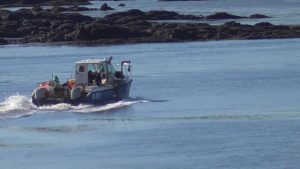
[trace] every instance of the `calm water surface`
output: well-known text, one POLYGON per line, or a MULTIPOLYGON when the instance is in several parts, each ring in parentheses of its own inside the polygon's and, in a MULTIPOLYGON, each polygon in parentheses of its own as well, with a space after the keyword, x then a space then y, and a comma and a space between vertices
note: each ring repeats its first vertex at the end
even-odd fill
POLYGON ((24 169, 41 168, 74 169, 87 168, 92 169, 105 168, 109 169, 170 168, 212 168, 248 168, 297 169, 300 165, 300 103, 300 39, 278 40, 229 41, 207 42, 147 44, 92 47, 34 45, 12 45, 0 47, 0 159, 1 169, 20 168, 24 169), (71 77, 73 62, 82 59, 103 57, 114 56, 114 63, 118 63, 122 60, 129 59, 133 61, 134 80, 131 92, 131 99, 102 106, 90 106, 86 105, 72 106, 65 104, 37 108, 30 103, 30 96, 37 83, 51 78, 51 73, 57 74, 62 82, 71 77))
MULTIPOLYGON (((46 169, 100 169, 138 169, 142 168, 153 169, 169 168, 176 169, 213 169, 218 168, 235 169, 298 169, 300 165, 300 103, 300 39, 278 40, 229 41, 207 42, 147 44, 91 47, 55 46, 35 44, 0 46, 0 159, 1 169, 12 169, 16 168, 29 169, 41 168, 46 169), (62 82, 71 77, 73 64, 77 60, 89 58, 100 58, 114 56, 114 63, 118 63, 122 60, 129 59, 133 61, 134 79, 130 99, 102 106, 92 106, 86 105, 72 106, 65 104, 37 108, 30 102, 30 95, 38 82, 49 80, 52 73, 57 74, 62 82)), ((261 20, 234 20, 242 23, 253 24, 263 21, 279 24, 300 25, 300 0, 234 0, 187 2, 162 2, 142 0, 124 2, 127 6, 121 9, 116 6, 121 2, 106 2, 119 11, 137 8, 144 11, 153 10, 171 10, 186 14, 207 15, 216 12, 226 12, 245 16, 259 12, 273 17, 261 20)), ((82 14, 101 17, 112 12, 93 11, 82 14)), ((210 24, 221 24, 229 20, 209 21, 210 24)), ((94 1, 92 7, 98 7, 104 2, 94 1)))
MULTIPOLYGON (((111 11, 93 11, 83 12, 83 14, 100 17, 111 13, 129 10, 130 9, 139 9, 143 11, 158 10, 162 10, 175 11, 182 14, 204 15, 208 15, 212 14, 216 12, 226 12, 237 15, 243 16, 247 16, 258 13, 270 16, 273 18, 261 19, 244 19, 228 20, 208 21, 204 21, 210 24, 216 24, 214 25, 222 24, 229 21, 234 21, 239 22, 245 24, 255 24, 259 22, 269 22, 275 24, 281 24, 300 25, 300 0, 233 0, 217 0, 195 1, 188 1, 166 2, 154 0, 136 0, 132 1, 128 1, 124 2, 116 1, 106 1, 106 3, 117 10, 111 11), (117 6, 121 3, 125 3, 126 6, 121 8, 117 6)), ((98 8, 105 2, 101 1, 91 1, 92 5, 87 6, 89 7, 98 8)))
MULTIPOLYGON (((139 9, 143 11, 158 10, 176 11, 181 14, 204 15, 208 15, 213 14, 217 12, 226 12, 237 15, 244 16, 249 16, 258 13, 270 16, 272 18, 260 19, 236 19, 222 20, 196 21, 192 21, 192 22, 203 22, 215 25, 222 24, 229 21, 241 22, 240 23, 253 25, 259 22, 269 22, 273 24, 279 24, 300 25, 300 0, 232 0, 218 0, 196 1, 184 1, 166 2, 154 0, 142 0, 118 1, 96 1, 90 1, 93 3, 91 5, 87 5, 87 7, 94 8, 99 8, 103 3, 107 3, 107 4, 112 7, 116 10, 108 11, 89 11, 81 12, 82 14, 91 16, 96 17, 102 17, 108 14, 125 11, 132 9, 139 9), (125 3, 125 7, 117 7, 121 3, 125 3)), ((191 22, 191 21, 181 20, 180 21, 162 21, 165 22, 191 22)), ((14 11, 21 8, 15 7, 13 8, 6 8, 14 11)), ((48 5, 43 8, 50 8, 48 5)))

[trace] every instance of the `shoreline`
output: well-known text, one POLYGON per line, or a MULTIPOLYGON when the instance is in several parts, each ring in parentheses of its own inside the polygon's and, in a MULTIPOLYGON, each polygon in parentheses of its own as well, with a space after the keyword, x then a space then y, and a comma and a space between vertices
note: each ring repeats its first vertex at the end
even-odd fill
POLYGON ((36 8, 11 11, 1 10, 0 27, 0 45, 11 44, 34 43, 54 43, 85 46, 100 45, 128 44, 145 43, 178 42, 210 41, 223 40, 271 39, 300 38, 300 26, 288 25, 274 25, 267 22, 263 22, 252 25, 241 24, 233 21, 227 22, 221 25, 210 25, 206 23, 166 23, 155 22, 155 20, 181 20, 185 19, 190 20, 199 20, 203 21, 208 20, 237 19, 241 18, 252 19, 269 18, 269 16, 259 14, 255 14, 248 17, 232 15, 224 12, 221 12, 206 16, 182 15, 172 11, 153 11, 145 12, 135 9, 124 12, 113 13, 102 18, 95 18, 75 13, 63 13, 56 10, 58 8, 48 9, 36 8))
POLYGON ((292 38, 272 39, 232 39, 216 40, 196 41, 183 41, 163 42, 150 42, 130 43, 122 43, 102 44, 84 44, 69 42, 71 43, 52 42, 40 42, 20 43, 12 43, 4 45, 0 45, 0 47, 9 46, 19 46, 23 47, 23 46, 27 47, 42 46, 40 47, 46 46, 58 47, 62 46, 79 47, 98 47, 113 46, 132 45, 141 45, 146 44, 144 45, 151 44, 167 44, 186 43, 193 43, 204 42, 202 43, 208 42, 206 43, 215 42, 220 42, 229 41, 227 42, 233 41, 231 42, 238 41, 242 42, 245 41, 256 41, 279 40, 277 41, 284 40, 296 40, 294 41, 300 40, 300 37, 296 38, 292 38))

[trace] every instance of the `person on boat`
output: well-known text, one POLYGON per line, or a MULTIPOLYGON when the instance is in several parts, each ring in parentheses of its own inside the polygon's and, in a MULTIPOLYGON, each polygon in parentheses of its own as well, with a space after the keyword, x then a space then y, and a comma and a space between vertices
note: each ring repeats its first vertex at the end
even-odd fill
POLYGON ((57 75, 56 74, 53 78, 54 86, 54 88, 60 88, 61 86, 59 79, 57 75))
POLYGON ((95 81, 97 86, 100 86, 101 84, 101 73, 99 72, 97 72, 95 76, 95 81))
POLYGON ((93 82, 93 78, 94 80, 93 76, 92 71, 88 71, 88 83, 90 86, 93 82))

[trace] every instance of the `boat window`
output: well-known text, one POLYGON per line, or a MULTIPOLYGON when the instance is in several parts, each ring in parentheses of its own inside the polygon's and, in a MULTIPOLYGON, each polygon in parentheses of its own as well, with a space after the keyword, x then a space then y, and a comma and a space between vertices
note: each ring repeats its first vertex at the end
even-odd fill
POLYGON ((95 72, 96 70, 95 66, 93 65, 95 64, 88 64, 88 71, 95 72))
POLYGON ((80 71, 78 72, 85 72, 85 69, 83 65, 80 65, 78 70, 80 71))
POLYGON ((108 64, 108 72, 111 74, 115 74, 116 71, 114 67, 110 64, 108 64))
POLYGON ((101 72, 105 72, 105 69, 103 64, 98 64, 98 70, 101 72))

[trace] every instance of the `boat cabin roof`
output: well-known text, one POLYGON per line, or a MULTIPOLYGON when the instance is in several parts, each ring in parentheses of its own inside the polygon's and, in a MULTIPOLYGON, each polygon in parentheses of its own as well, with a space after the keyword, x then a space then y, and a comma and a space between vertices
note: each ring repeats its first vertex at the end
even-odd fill
POLYGON ((107 59, 84 59, 86 60, 81 60, 74 63, 76 64, 95 64, 102 63, 107 61, 107 59))

